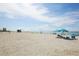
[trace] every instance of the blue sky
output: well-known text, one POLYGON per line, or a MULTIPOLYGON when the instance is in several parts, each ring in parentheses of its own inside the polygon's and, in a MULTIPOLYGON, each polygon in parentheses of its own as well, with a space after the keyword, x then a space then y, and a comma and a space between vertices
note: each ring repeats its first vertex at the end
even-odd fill
POLYGON ((29 4, 21 3, 15 3, 17 4, 13 3, 0 3, 0 29, 4 27, 8 28, 7 29, 16 31, 18 29, 22 29, 24 31, 52 31, 60 28, 64 28, 70 30, 78 30, 79 28, 79 4, 77 3, 72 4, 74 3, 67 4, 69 3, 67 3, 63 4, 65 3, 56 3, 58 4, 54 3, 35 3, 37 4, 33 3, 27 3, 29 4))

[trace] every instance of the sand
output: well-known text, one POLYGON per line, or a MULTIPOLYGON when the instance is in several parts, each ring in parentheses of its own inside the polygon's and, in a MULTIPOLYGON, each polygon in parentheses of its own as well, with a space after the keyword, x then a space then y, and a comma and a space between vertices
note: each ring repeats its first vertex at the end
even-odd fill
POLYGON ((42 34, 38 33, 24 32, 19 33, 15 32, 0 32, 0 56, 79 56, 79 37, 77 37, 77 40, 67 40, 56 38, 56 35, 51 34, 47 34, 41 33, 42 34))

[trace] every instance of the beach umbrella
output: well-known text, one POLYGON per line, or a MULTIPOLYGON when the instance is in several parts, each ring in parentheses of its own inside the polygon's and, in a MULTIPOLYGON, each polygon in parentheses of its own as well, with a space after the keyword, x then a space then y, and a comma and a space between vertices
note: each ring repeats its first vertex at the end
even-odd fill
POLYGON ((70 32, 68 30, 64 29, 61 29, 56 31, 60 32, 70 32))
POLYGON ((68 34, 69 31, 65 29, 59 29, 61 30, 57 30, 58 34, 64 35, 63 34, 65 35, 68 34))

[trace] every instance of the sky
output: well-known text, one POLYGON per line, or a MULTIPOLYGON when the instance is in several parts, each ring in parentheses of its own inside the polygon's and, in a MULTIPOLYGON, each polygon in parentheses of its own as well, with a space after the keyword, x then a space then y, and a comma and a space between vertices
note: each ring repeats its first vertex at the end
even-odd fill
POLYGON ((0 28, 1 30, 4 26, 5 27, 9 30, 16 31, 18 29, 22 29, 24 31, 44 31, 42 32, 47 31, 45 32, 49 31, 52 31, 63 28, 69 30, 73 31, 77 30, 78 32, 79 26, 79 4, 77 3, 0 3, 0 28))

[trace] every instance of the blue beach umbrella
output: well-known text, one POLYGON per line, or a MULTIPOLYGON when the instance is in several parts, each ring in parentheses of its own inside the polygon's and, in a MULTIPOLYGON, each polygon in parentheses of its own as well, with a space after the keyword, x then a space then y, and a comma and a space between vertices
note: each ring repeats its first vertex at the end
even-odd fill
POLYGON ((57 30, 57 33, 62 35, 69 32, 68 30, 64 29, 59 29, 61 30, 57 30))

